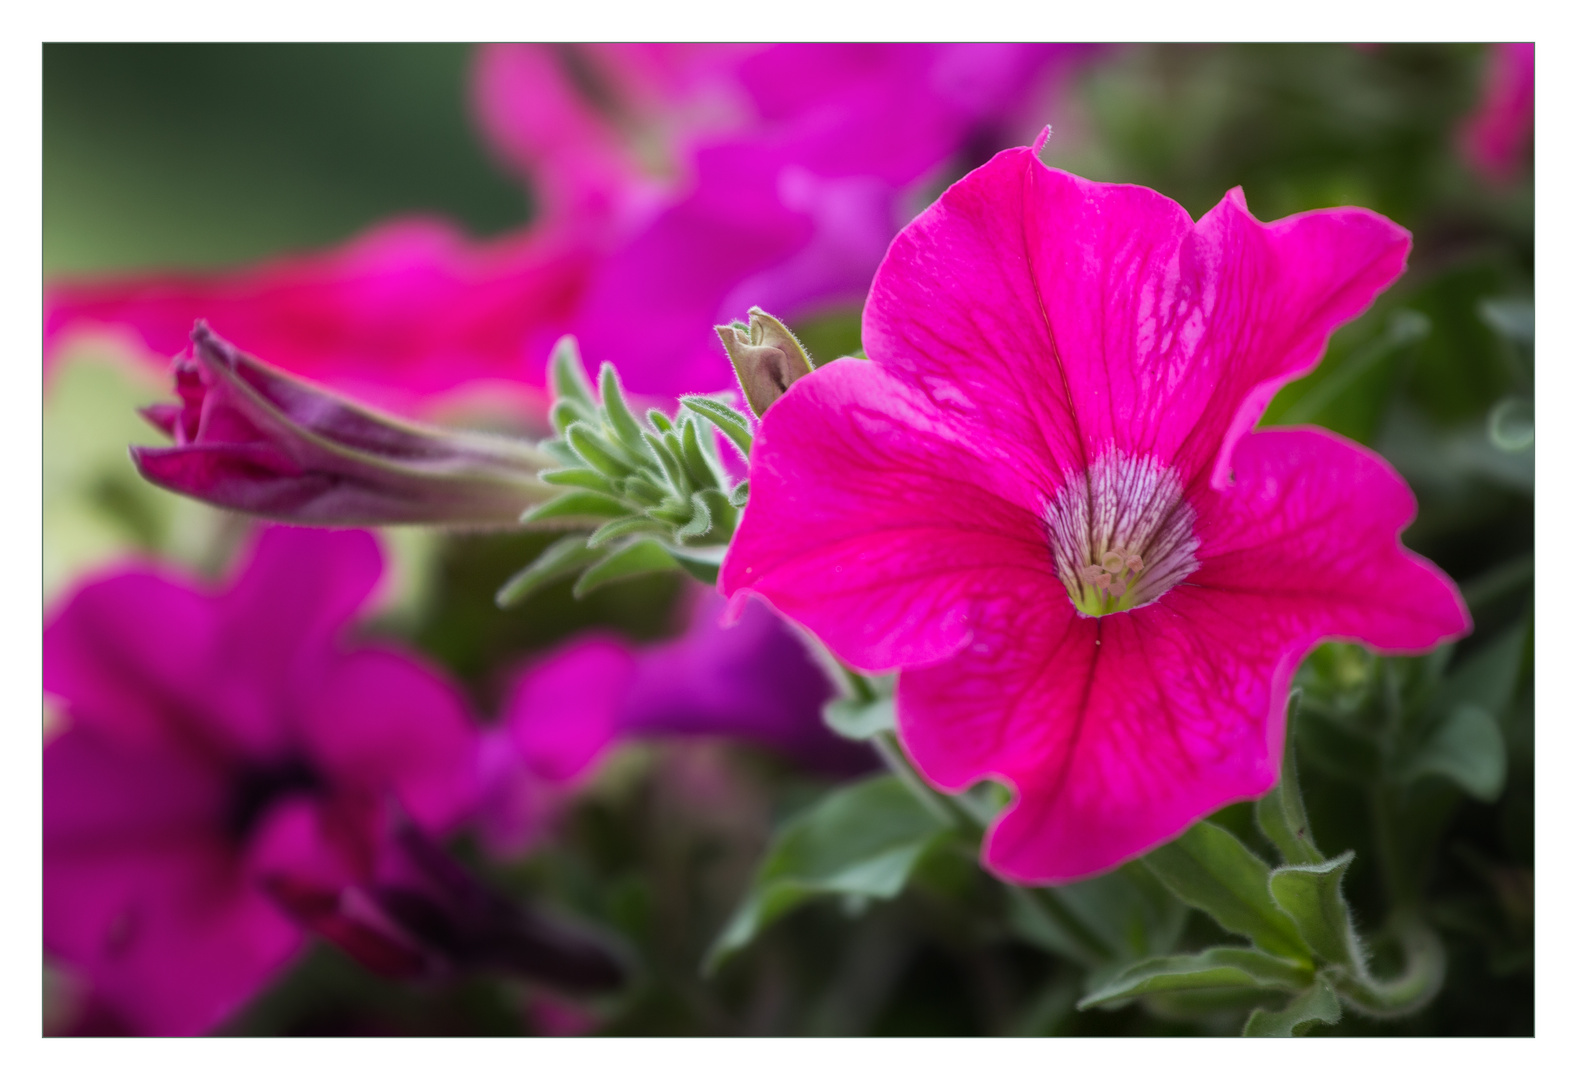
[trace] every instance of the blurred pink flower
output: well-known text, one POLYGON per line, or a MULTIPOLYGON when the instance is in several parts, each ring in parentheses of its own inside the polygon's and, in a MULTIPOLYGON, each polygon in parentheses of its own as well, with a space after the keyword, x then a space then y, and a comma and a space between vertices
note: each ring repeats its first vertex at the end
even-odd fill
POLYGON ((1043 45, 866 45, 751 46, 675 45, 491 46, 478 53, 475 88, 478 116, 501 154, 538 191, 541 214, 530 228, 512 237, 475 245, 437 222, 407 221, 382 225, 337 252, 288 258, 231 273, 52 283, 46 291, 46 358, 69 333, 94 327, 126 330, 159 358, 178 354, 194 321, 204 319, 242 350, 371 402, 406 413, 423 408, 423 399, 483 378, 541 388, 549 345, 562 331, 575 331, 593 364, 613 358, 632 392, 659 395, 727 389, 733 380, 710 329, 759 303, 790 320, 859 299, 917 189, 960 158, 983 158, 1044 103, 1069 49, 1043 45))
POLYGON ((345 630, 380 578, 383 563, 371 534, 269 528, 231 585, 216 591, 159 568, 126 569, 84 584, 49 622, 44 633, 44 688, 63 705, 65 729, 48 741, 43 756, 43 934, 46 949, 87 976, 98 1000, 134 1031, 150 1034, 196 1034, 221 1023, 279 972, 301 945, 302 934, 258 886, 270 874, 367 873, 380 856, 379 809, 394 797, 423 827, 443 831, 470 809, 475 795, 475 735, 457 691, 424 664, 393 648, 346 645, 345 630))
POLYGON ((1031 148, 1004 151, 957 183, 898 236, 874 280, 862 330, 871 361, 839 360, 798 381, 767 412, 751 453, 751 498, 719 580, 725 595, 757 594, 816 634, 843 660, 863 670, 898 670, 898 732, 919 770, 939 788, 956 791, 989 776, 1009 783, 1016 799, 987 835, 985 863, 1010 879, 1059 882, 1100 872, 1168 840, 1223 804, 1262 795, 1277 780, 1290 678, 1317 641, 1338 636, 1387 650, 1424 650, 1468 629, 1467 613, 1450 579, 1397 540, 1416 508, 1404 481, 1373 452, 1318 429, 1250 431, 1277 388, 1315 367, 1333 329, 1360 313, 1404 270, 1409 234, 1367 209, 1318 210, 1264 225, 1235 189, 1196 224, 1179 205, 1144 187, 1094 183, 1042 166, 1031 148))
POLYGON ((528 667, 513 684, 501 729, 489 733, 484 753, 483 807, 479 816, 487 840, 498 851, 515 852, 537 841, 605 754, 622 741, 679 737, 724 737, 767 746, 816 768, 837 772, 855 772, 875 764, 867 748, 834 735, 821 720, 821 709, 834 690, 797 635, 764 605, 750 605, 736 624, 722 626, 723 600, 714 590, 692 591, 686 631, 674 640, 638 647, 608 632, 590 632, 568 641, 528 667))
POLYGON ((1535 76, 1533 43, 1499 43, 1490 46, 1482 93, 1477 107, 1464 123, 1458 137, 1464 158, 1487 180, 1500 185, 1511 183, 1523 171, 1527 149, 1533 133, 1535 76))

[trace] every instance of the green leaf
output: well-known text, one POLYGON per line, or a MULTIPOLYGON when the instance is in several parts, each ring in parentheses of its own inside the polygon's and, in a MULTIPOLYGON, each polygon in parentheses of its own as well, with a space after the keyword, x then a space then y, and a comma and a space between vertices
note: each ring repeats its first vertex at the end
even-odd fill
POLYGON ((529 510, 520 517, 523 525, 563 519, 597 519, 625 516, 631 508, 619 499, 593 491, 574 489, 529 510))
POLYGON ((549 363, 551 389, 555 399, 575 402, 583 407, 588 415, 593 414, 596 406, 591 385, 587 378, 576 340, 573 336, 565 335, 555 344, 549 363))
POLYGON ((1255 805, 1256 822, 1263 835, 1272 842, 1287 862, 1297 864, 1317 863, 1323 861, 1323 856, 1314 844, 1305 809, 1299 783, 1294 750, 1293 725, 1301 699, 1301 690, 1294 690, 1289 698, 1288 717, 1281 774, 1278 785, 1255 805))
POLYGON ((1493 715, 1477 704, 1467 702, 1459 705, 1441 722, 1434 726, 1420 749, 1413 754, 1401 777, 1406 782, 1428 775, 1436 775, 1451 780, 1471 796, 1484 802, 1494 802, 1503 790, 1507 763, 1505 741, 1499 724, 1493 715))
POLYGON ((1341 892, 1342 879, 1354 856, 1351 851, 1333 859, 1313 865, 1280 867, 1271 872, 1269 883, 1270 892, 1278 907, 1287 914, 1317 956, 1330 963, 1343 965, 1356 972, 1361 970, 1360 951, 1352 923, 1351 914, 1341 892))
POLYGON ((873 737, 880 732, 895 730, 895 707, 893 698, 885 697, 872 702, 866 702, 849 699, 841 699, 829 702, 823 708, 823 719, 832 730, 845 738, 862 741, 873 737))
POLYGON ((795 908, 816 897, 835 895, 888 900, 898 895, 925 851, 948 829, 893 776, 880 776, 836 790, 781 828, 742 903, 706 957, 704 969, 710 973, 728 956, 752 942, 765 928, 795 908))
POLYGON ((747 417, 719 401, 697 395, 685 395, 680 398, 681 404, 710 421, 731 441, 744 457, 748 460, 753 440, 750 423, 747 417))
POLYGON ((1524 619, 1475 652, 1448 675, 1442 683, 1436 696, 1440 704, 1452 707, 1469 702, 1497 717, 1506 710, 1514 697, 1522 664, 1528 623, 1524 619))
POLYGON ((1152 994, 1191 990, 1241 988, 1298 991, 1311 985, 1313 974, 1309 969, 1257 950, 1222 947, 1205 950, 1199 954, 1158 957, 1142 960, 1120 971, 1108 982, 1079 1001, 1077 1007, 1082 1010, 1096 1006, 1126 1001, 1152 994))
POLYGON ((598 549, 613 540, 636 534, 661 535, 668 531, 666 527, 644 515, 630 515, 606 523, 593 532, 585 541, 586 547, 590 549, 598 549))
POLYGON ((646 443, 661 467, 665 479, 670 489, 680 494, 681 498, 688 498, 692 486, 685 474, 676 451, 676 437, 674 433, 668 432, 660 435, 650 433, 646 434, 646 443))
POLYGON ((602 407, 614 434, 625 448, 635 455, 640 456, 646 452, 642 427, 627 405, 616 370, 611 362, 603 362, 599 379, 602 407))
POLYGON ((540 587, 574 572, 596 560, 600 554, 585 548, 585 534, 574 534, 562 538, 545 548, 533 562, 512 576, 495 594, 495 603, 502 608, 514 606, 540 587))
POLYGON ((1208 822, 1200 822, 1178 839, 1144 856, 1142 862, 1182 901, 1211 915, 1226 931, 1247 935, 1261 950, 1307 962, 1311 954, 1290 920, 1274 903, 1269 890, 1269 868, 1232 833, 1208 822))
POLYGON ((743 508, 747 503, 749 496, 749 479, 741 481, 729 494, 728 500, 731 505, 737 508, 743 508))
POLYGON ((1335 1024, 1341 1019, 1342 1011, 1341 1004, 1334 991, 1324 978, 1320 976, 1310 988, 1292 999, 1283 1010, 1273 1012, 1257 1008, 1249 1017, 1241 1034, 1251 1037, 1285 1037, 1303 1035, 1318 1024, 1335 1024))
POLYGON ((647 420, 658 433, 665 433, 673 430, 673 423, 660 409, 652 408, 647 411, 647 420))
POLYGON ((611 477, 623 477, 633 471, 636 463, 625 453, 606 441, 591 425, 584 421, 575 421, 565 431, 565 438, 573 450, 591 467, 611 477))
POLYGON ((682 445, 682 461, 697 485, 705 488, 716 487, 722 482, 720 478, 721 470, 714 467, 711 458, 701 445, 702 421, 687 416, 680 426, 680 438, 682 445))
POLYGON ((701 537, 710 531, 713 523, 710 508, 700 492, 696 492, 691 498, 692 516, 689 522, 675 533, 676 540, 684 541, 701 537))
POLYGON ((574 467, 548 470, 539 473, 539 479, 546 483, 558 486, 587 489, 617 498, 620 494, 611 480, 601 473, 592 469, 574 467))
POLYGON ((580 599, 596 589, 616 581, 649 573, 677 569, 678 565, 662 546, 650 539, 636 541, 620 548, 587 569, 576 582, 573 591, 574 598, 580 599))

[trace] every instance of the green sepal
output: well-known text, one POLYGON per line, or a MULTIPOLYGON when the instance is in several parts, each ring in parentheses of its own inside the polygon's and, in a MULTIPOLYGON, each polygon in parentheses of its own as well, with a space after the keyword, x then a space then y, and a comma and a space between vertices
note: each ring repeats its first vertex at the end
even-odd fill
POLYGON ((882 732, 895 730, 896 724, 894 698, 884 697, 870 702, 864 702, 851 699, 840 699, 829 702, 822 708, 823 721, 836 733, 846 738, 861 741, 869 739, 882 732))
POLYGON ((545 470, 539 474, 539 479, 551 485, 586 489, 616 498, 620 498, 620 492, 611 480, 603 474, 595 470, 582 467, 545 470))
POLYGON ((901 892, 920 859, 948 829, 893 776, 881 776, 835 790, 785 825, 776 836, 740 906, 707 955, 702 969, 710 974, 728 956, 751 943, 769 925, 811 899, 829 895, 889 900, 901 892))
POLYGON ((615 447, 604 438, 586 421, 576 421, 565 429, 565 439, 576 453, 591 467, 611 477, 623 477, 634 471, 636 464, 625 452, 615 447))
POLYGON ((624 516, 632 509, 620 499, 594 491, 586 490, 571 490, 525 512, 520 519, 522 524, 533 524, 564 519, 598 519, 624 516))
POLYGON ((572 534, 556 541, 543 550, 533 562, 510 577, 495 595, 495 603, 502 608, 510 607, 520 602, 537 589, 558 579, 569 575, 599 558, 599 553, 586 549, 584 534, 572 534))
POLYGON ((1272 842, 1288 863, 1306 864, 1323 862, 1324 857, 1314 843, 1300 788, 1294 750, 1293 727, 1302 693, 1301 689, 1294 689, 1289 697, 1287 723, 1280 780, 1274 789, 1255 805, 1256 822, 1263 835, 1272 842))
POLYGON ((1257 1009, 1249 1016, 1242 1033, 1245 1037, 1286 1037, 1303 1035, 1319 1024, 1334 1025, 1340 1021, 1342 1014, 1341 1002, 1328 982, 1321 975, 1309 989, 1291 999, 1283 1009, 1276 1011, 1257 1009))
POLYGON ((1287 915, 1276 906, 1269 890, 1269 868, 1231 832, 1203 820, 1177 839, 1143 857, 1143 863, 1182 901, 1206 913, 1226 930, 1246 936, 1263 951, 1305 962, 1310 961, 1310 950, 1287 915))
POLYGON ((1103 986, 1087 994, 1077 1005, 1080 1010, 1127 1001, 1153 994, 1193 990, 1254 989, 1301 991, 1311 985, 1315 974, 1309 969, 1257 950, 1227 947, 1207 949, 1199 954, 1147 958, 1124 968, 1103 986))
POLYGON ((676 569, 678 565, 663 547, 650 538, 635 541, 614 551, 586 570, 577 581, 573 590, 574 597, 579 600, 596 589, 613 582, 640 575, 676 569))
POLYGON ((582 406, 588 415, 595 415, 596 403, 591 385, 586 375, 576 340, 573 336, 565 335, 555 344, 549 361, 550 385, 555 401, 572 401, 582 406))
POLYGON ((642 426, 628 407, 615 367, 611 362, 604 362, 599 375, 599 386, 603 409, 611 429, 622 445, 635 455, 643 455, 646 449, 642 426))
POLYGON ((1278 867, 1270 873, 1269 884, 1270 892, 1277 905, 1292 921, 1315 955, 1330 963, 1342 965, 1356 972, 1362 970, 1360 949, 1352 924, 1350 912, 1341 892, 1342 879, 1355 855, 1350 851, 1340 856, 1314 865, 1278 867))
POLYGON ((606 523, 593 532, 586 540, 586 546, 590 549, 597 549, 616 539, 638 534, 661 535, 668 531, 664 526, 645 515, 641 514, 622 517, 606 523))
POLYGON ((748 461, 753 439, 750 422, 747 417, 725 404, 714 399, 695 395, 684 395, 679 399, 682 405, 711 422, 732 442, 744 458, 748 461))

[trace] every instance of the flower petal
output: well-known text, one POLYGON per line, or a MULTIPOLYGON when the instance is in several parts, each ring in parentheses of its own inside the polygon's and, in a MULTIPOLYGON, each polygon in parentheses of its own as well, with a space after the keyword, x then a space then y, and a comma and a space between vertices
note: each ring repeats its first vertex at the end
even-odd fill
POLYGON ((1066 594, 1052 571, 1044 530, 1016 462, 984 459, 957 439, 931 402, 873 363, 842 359, 800 380, 767 412, 751 453, 752 496, 720 574, 724 595, 750 591, 763 596, 780 612, 808 627, 843 660, 868 671, 931 662, 951 654, 968 640, 968 615, 974 598, 1017 583, 1066 594))
POLYGON ((1313 367, 1334 327, 1360 313, 1403 269, 1409 241, 1407 232, 1366 209, 1315 211, 1265 225, 1253 219, 1235 190, 1197 224, 1173 201, 1142 187, 1091 182, 1042 165, 1029 148, 1004 151, 954 186, 898 236, 877 274, 864 318, 864 341, 872 358, 935 396, 954 423, 1042 461, 1044 491, 1056 491, 1064 472, 1082 468, 1112 445, 1130 453, 1152 454, 1178 467, 1186 481, 1207 469, 1212 483, 1223 483, 1232 443, 1254 423, 1279 385, 1313 367))
POLYGON ((505 720, 518 756, 534 775, 559 785, 574 780, 586 772, 617 737, 617 716, 636 669, 632 648, 613 634, 596 633, 578 637, 531 666, 520 678, 511 693, 505 720))

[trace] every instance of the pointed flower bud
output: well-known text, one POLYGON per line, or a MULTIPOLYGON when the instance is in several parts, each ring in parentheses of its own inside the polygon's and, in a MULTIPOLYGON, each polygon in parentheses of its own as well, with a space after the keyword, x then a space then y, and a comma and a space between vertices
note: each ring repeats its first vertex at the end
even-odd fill
POLYGON ((175 381, 180 403, 153 405, 142 414, 175 441, 169 448, 132 447, 132 459, 144 478, 157 485, 213 505, 276 520, 311 525, 447 524, 471 526, 514 525, 523 512, 555 492, 536 475, 555 462, 530 444, 499 437, 425 427, 368 409, 275 369, 232 347, 199 322, 192 333, 193 354, 176 362, 175 381))
POLYGON ((747 401, 758 418, 796 381, 811 372, 813 365, 805 349, 782 322, 758 308, 751 308, 749 325, 738 323, 715 327, 732 363, 747 401))

